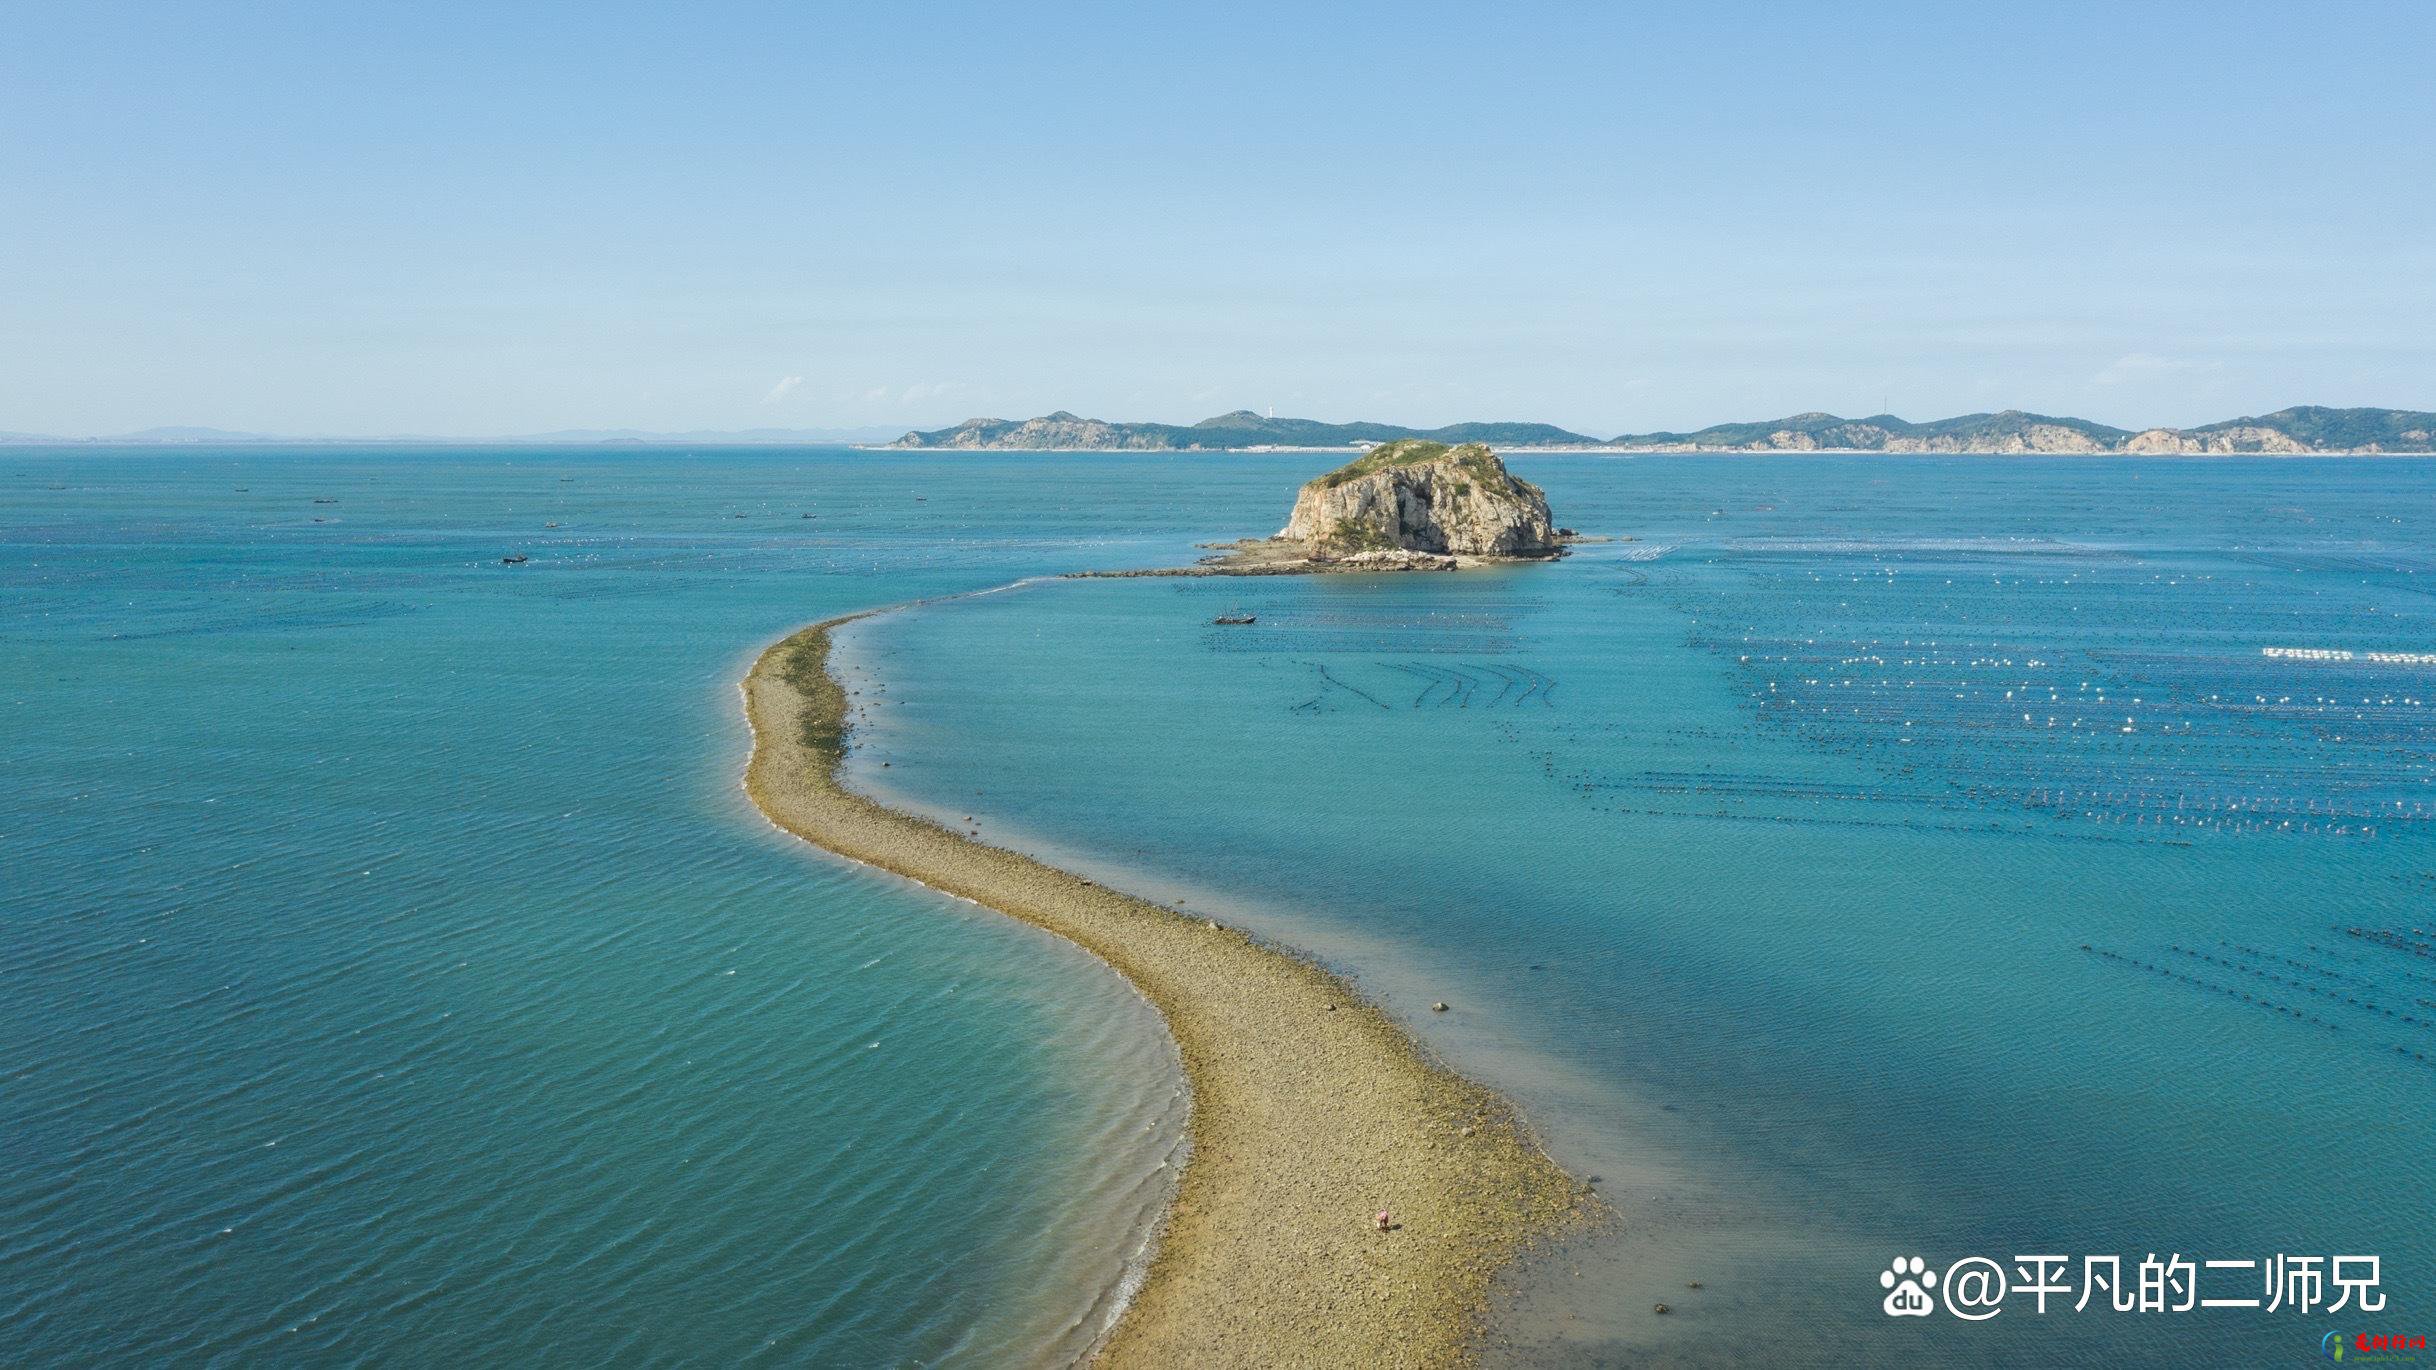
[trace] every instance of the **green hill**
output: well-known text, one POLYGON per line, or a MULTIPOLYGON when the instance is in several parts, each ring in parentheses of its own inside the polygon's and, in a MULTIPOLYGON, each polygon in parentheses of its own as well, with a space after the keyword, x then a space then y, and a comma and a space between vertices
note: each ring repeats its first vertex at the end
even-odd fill
POLYGON ((2316 406, 2296 406, 2260 416, 2239 418, 2183 431, 2194 434, 2222 433, 2240 429, 2264 429, 2283 433, 2313 450, 2341 450, 2430 451, 2431 438, 2436 438, 2436 412, 2367 408, 2332 408, 2316 406))

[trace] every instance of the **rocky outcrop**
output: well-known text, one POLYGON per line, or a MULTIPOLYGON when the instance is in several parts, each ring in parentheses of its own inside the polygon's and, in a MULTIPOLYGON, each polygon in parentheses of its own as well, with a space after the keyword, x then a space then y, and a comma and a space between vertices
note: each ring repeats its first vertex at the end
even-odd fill
POLYGON ((1281 539, 1306 544, 1315 556, 1347 558, 1386 551, 1479 557, 1542 557, 1556 554, 1562 546, 1542 490, 1511 475, 1489 448, 1474 443, 1451 447, 1418 439, 1385 443, 1358 460, 1303 486, 1281 539))
MULTIPOLYGON (((2146 430, 2127 440, 2121 450, 2133 454, 2303 454, 2316 450, 2281 431, 2263 426, 2234 424, 2201 431, 2186 431, 2162 428, 2146 430)), ((2373 451, 2380 450, 2372 445, 2352 450, 2373 451)))
POLYGON ((2074 428, 2052 423, 2029 423, 2014 431, 1985 438, 1969 438, 1941 435, 1922 438, 1890 436, 1882 446, 1884 451, 1921 453, 2090 454, 2114 450, 2106 441, 2074 428))

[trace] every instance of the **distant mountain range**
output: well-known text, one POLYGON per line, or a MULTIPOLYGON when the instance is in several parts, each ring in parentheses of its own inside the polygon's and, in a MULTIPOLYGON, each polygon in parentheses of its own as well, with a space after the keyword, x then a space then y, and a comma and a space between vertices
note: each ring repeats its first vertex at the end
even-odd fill
POLYGON ((1338 447, 1419 438, 1453 444, 1477 442, 1506 447, 1596 445, 1599 440, 1550 425, 1524 422, 1456 424, 1430 430, 1367 421, 1337 424, 1307 419, 1275 418, 1241 409, 1187 426, 1085 419, 1065 411, 1023 421, 977 418, 948 429, 908 433, 889 445, 903 448, 1071 450, 1197 450, 1267 447, 1338 447))
POLYGON ((2303 406, 2191 428, 2122 429, 2081 419, 2007 410, 1919 423, 1884 414, 1854 420, 1817 412, 1758 422, 1722 424, 1690 432, 1638 433, 1603 439, 1536 422, 1464 423, 1429 429, 1365 422, 1337 424, 1236 411, 1187 426, 1086 419, 1064 411, 1029 420, 972 419, 950 428, 907 433, 889 445, 898 448, 966 450, 1205 450, 1271 447, 1344 447, 1413 437, 1448 443, 1478 442, 1501 448, 1589 448, 1650 451, 1805 451, 1838 450, 1929 453, 2205 454, 2436 453, 2436 412, 2303 406))

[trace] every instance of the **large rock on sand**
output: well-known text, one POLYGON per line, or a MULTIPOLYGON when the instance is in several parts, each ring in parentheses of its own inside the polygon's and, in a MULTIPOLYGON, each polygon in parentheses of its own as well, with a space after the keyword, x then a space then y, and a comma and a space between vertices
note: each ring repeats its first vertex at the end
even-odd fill
POLYGON ((1543 557, 1558 554, 1560 543, 1542 490, 1511 475, 1496 455, 1480 444, 1449 445, 1409 438, 1384 444, 1357 460, 1303 486, 1281 538, 1307 544, 1317 556, 1339 556, 1392 550, 1478 557, 1543 557))

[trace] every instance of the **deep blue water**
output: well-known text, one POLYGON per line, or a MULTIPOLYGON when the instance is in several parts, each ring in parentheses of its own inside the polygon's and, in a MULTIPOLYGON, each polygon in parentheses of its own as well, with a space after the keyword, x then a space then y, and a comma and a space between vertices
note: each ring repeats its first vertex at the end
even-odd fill
MULTIPOLYGON (((1236 918, 1346 968, 1443 1052, 1521 1100, 1561 1158, 1608 1190, 1621 1224, 1526 1271, 1504 1310, 1498 1357, 1533 1364, 1687 1361, 2225 1364, 2313 1356, 2323 1330, 2425 1330, 2435 1194, 2436 966, 2429 928, 2433 667, 2264 657, 2264 647, 2435 651, 2436 468, 2420 462, 1526 457, 1568 525, 1627 537, 1556 564, 1458 577, 1048 582, 867 622, 842 652, 872 707, 858 774, 1004 839, 1236 918), (1890 1257, 2154 1252, 2204 1259, 2379 1253, 2383 1314, 2005 1312, 1989 1324, 1884 1318, 1876 1278, 1890 1257)), ((1086 567, 1179 563, 1197 541, 1271 528, 1319 458, 353 450, 0 453, 0 1137, 0 1362, 1001 1364, 1056 1359, 1087 1340, 1161 1195, 1178 1116, 1172 1065, 1144 1007, 1087 958, 998 918, 831 862, 768 830, 735 790, 745 744, 732 685, 757 646, 815 616, 1086 567)))
MULTIPOLYGON (((2293 660, 2265 648, 2436 652, 2436 467, 2414 462, 1523 458, 1567 524, 1636 540, 1588 547, 1561 564, 1453 577, 1059 582, 858 625, 851 659, 878 694, 861 774, 927 807, 975 812, 984 831, 1241 921, 1347 968, 1443 1052, 1517 1096, 1576 1171, 1602 1177, 1621 1230, 1540 1263, 1511 1298, 1499 1357, 1521 1363, 2251 1363, 2314 1355, 2322 1333, 2422 1326, 2436 1257, 2436 916, 2436 663, 2293 660), (2193 1261, 2378 1254, 2385 1311, 2072 1312, 2086 1255, 2119 1255, 2130 1273, 2150 1254, 2193 1261), (2018 1300, 1985 1324, 1886 1317, 1877 1278, 1891 1259, 2071 1255, 2075 1290, 2042 1318, 2018 1300)), ((2259 1270, 2197 1269, 2203 1298, 2262 1295, 2259 1270)))

